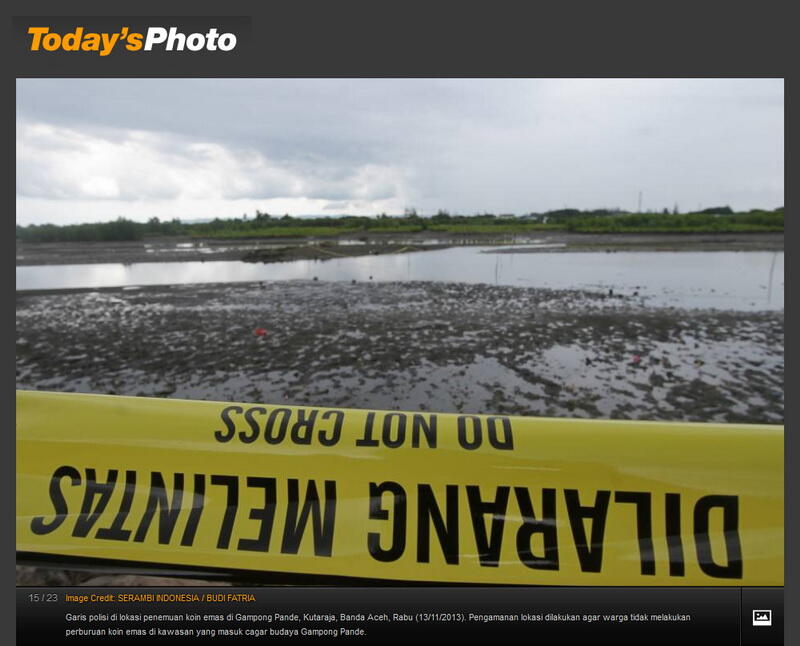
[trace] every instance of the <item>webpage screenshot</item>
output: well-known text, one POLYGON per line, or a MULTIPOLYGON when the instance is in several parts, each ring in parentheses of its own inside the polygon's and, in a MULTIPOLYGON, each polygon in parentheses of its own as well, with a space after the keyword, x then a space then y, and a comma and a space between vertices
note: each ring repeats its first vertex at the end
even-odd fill
POLYGON ((784 81, 783 76, 631 72, 622 63, 555 75, 548 68, 502 66, 487 74, 472 51, 448 74, 446 46, 426 60, 420 39, 394 44, 364 26, 363 41, 322 33, 347 20, 327 8, 303 22, 313 47, 304 54, 279 46, 290 38, 269 15, 192 16, 20 14, 13 18, 15 170, 15 429, 13 450, 16 635, 19 644, 117 640, 124 644, 288 640, 404 643, 418 636, 624 644, 784 644, 784 81))

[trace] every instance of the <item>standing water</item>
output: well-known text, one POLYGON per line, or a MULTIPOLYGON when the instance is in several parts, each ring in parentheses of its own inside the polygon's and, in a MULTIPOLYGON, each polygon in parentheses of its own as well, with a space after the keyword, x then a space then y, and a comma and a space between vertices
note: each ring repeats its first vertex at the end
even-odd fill
POLYGON ((498 247, 461 247, 399 254, 259 264, 236 261, 182 262, 21 266, 16 268, 16 290, 25 290, 145 286, 149 285, 319 279, 333 281, 435 281, 602 291, 641 297, 647 305, 746 310, 780 310, 784 304, 784 253, 771 251, 745 252, 635 252, 601 253, 589 252, 493 253, 498 247))

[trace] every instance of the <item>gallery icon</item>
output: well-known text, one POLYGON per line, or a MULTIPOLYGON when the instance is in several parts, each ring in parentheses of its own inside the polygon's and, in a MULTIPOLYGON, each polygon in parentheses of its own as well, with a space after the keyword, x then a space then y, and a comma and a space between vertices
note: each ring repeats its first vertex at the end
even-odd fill
POLYGON ((772 610, 753 610, 753 618, 752 622, 753 626, 772 626, 772 610))

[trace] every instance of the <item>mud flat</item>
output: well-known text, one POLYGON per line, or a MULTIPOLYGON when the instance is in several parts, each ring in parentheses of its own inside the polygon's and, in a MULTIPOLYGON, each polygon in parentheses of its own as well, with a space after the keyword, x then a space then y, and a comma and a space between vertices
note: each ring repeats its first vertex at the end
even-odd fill
MULTIPOLYGON (((591 292, 445 283, 340 283, 297 281, 287 282, 17 293, 16 388, 265 403, 568 417, 768 423, 784 422, 784 312, 737 312, 647 308, 631 296, 591 292)), ((42 568, 17 567, 17 585, 192 585, 194 581, 42 568)))
POLYGON ((516 245, 507 252, 586 251, 633 251, 784 250, 784 237, 782 233, 718 234, 586 234, 559 231, 536 231, 500 234, 455 234, 426 231, 412 234, 400 233, 364 234, 357 232, 335 237, 315 238, 223 239, 152 238, 141 241, 121 242, 16 243, 16 262, 18 266, 68 264, 116 263, 249 260, 257 262, 273 262, 302 259, 325 259, 348 256, 393 253, 467 245, 516 245))
POLYGON ((329 260, 335 258, 396 254, 417 251, 429 251, 443 249, 453 245, 447 244, 414 244, 392 243, 384 240, 381 244, 364 243, 359 245, 326 243, 326 244, 301 245, 249 250, 240 258, 246 262, 266 263, 298 260, 329 260))
POLYGON ((262 284, 197 285, 17 295, 17 388, 306 405, 572 417, 770 423, 783 422, 784 312, 736 312, 645 307, 635 298, 591 292, 445 283, 338 283, 294 281, 262 284), (267 331, 262 337, 253 333, 257 327, 267 331))

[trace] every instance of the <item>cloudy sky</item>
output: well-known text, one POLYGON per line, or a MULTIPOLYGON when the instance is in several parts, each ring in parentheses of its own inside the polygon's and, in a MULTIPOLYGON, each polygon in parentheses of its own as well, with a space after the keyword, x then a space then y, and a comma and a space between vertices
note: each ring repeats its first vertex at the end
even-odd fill
POLYGON ((688 209, 728 204, 737 209, 774 208, 784 203, 784 92, 782 80, 574 79, 432 80, 124 79, 31 79, 17 81, 17 222, 22 224, 100 221, 122 216, 138 220, 179 217, 184 220, 253 214, 256 208, 274 214, 398 214, 408 207, 429 215, 441 209, 459 213, 525 213, 566 207, 636 209, 640 190, 643 209, 688 209))

